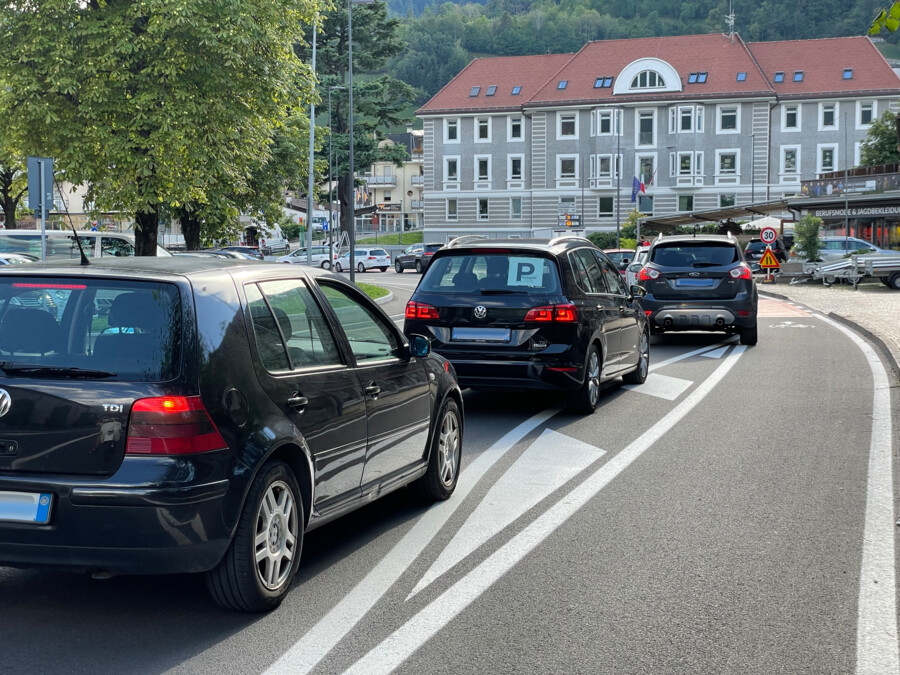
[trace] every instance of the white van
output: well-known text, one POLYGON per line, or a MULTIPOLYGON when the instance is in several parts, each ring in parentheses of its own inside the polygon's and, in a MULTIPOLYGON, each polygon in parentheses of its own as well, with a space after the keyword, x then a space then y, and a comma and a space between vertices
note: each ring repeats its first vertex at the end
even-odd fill
MULTIPOLYGON (((77 231, 78 237, 85 254, 89 258, 104 256, 135 256, 134 236, 122 233, 91 231, 77 231)), ((0 253, 14 253, 35 256, 39 261, 41 254, 41 232, 37 230, 0 230, 0 253)), ((80 260, 79 249, 75 241, 75 234, 70 230, 47 230, 46 257, 47 261, 66 260, 80 260)), ((157 256, 172 256, 164 247, 157 246, 157 256)))

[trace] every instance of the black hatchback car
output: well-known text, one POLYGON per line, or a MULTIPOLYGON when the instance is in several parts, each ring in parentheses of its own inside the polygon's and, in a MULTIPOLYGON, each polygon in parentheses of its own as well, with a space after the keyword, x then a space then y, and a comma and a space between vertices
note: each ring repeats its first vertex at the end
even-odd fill
POLYGON ((758 294, 751 269, 745 261, 738 241, 731 236, 701 234, 658 237, 651 246, 646 263, 639 273, 639 283, 646 291, 642 304, 650 319, 651 330, 655 333, 674 331, 720 331, 728 334, 739 333, 742 345, 753 345, 757 343, 757 318, 758 294))
POLYGON ((407 269, 413 269, 419 273, 423 273, 436 251, 444 246, 440 243, 418 243, 410 246, 401 253, 395 256, 395 262, 394 266, 397 273, 402 273, 407 269))
MULTIPOLYGON (((756 262, 762 259, 768 245, 764 243, 761 239, 751 239, 748 243, 744 250, 745 259, 750 262, 756 262)), ((788 249, 783 239, 779 237, 770 245, 773 253, 777 261, 782 262, 786 262, 788 257, 788 249)))
POLYGON ((311 278, 297 267, 208 258, 173 257, 112 259, 83 266, 23 266, 0 274, 0 566, 58 566, 99 575, 206 572, 209 591, 221 606, 260 612, 278 606, 297 571, 305 532, 412 482, 429 499, 446 499, 454 490, 459 472, 463 426, 462 401, 451 364, 431 352, 424 336, 404 337, 390 319, 356 287, 333 276, 311 278), (56 312, 47 311, 41 298, 52 295, 56 312))
POLYGON ((598 403, 601 382, 618 377, 636 385, 645 381, 649 366, 649 329, 637 295, 643 294, 642 288, 626 289, 620 273, 602 251, 586 239, 568 236, 548 241, 514 240, 485 240, 452 242, 436 253, 406 308, 404 331, 407 335, 424 334, 432 338, 433 349, 455 365, 461 386, 477 389, 538 389, 567 391, 572 408, 591 413, 598 403))

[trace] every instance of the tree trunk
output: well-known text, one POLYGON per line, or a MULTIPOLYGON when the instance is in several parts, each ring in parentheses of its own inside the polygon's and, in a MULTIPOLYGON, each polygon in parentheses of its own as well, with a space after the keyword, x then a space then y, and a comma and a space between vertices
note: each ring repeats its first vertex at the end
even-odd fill
POLYGON ((150 212, 139 212, 136 214, 135 231, 135 256, 157 256, 157 245, 159 214, 157 209, 153 208, 150 212))
POLYGON ((17 229, 16 214, 17 201, 10 198, 3 199, 4 227, 9 230, 17 229))
POLYGON ((200 241, 201 221, 193 214, 185 211, 180 214, 179 221, 180 219, 182 233, 184 237, 186 250, 191 251, 200 249, 200 241))
POLYGON ((15 172, 11 171, 0 171, 0 200, 2 200, 2 205, 4 216, 4 228, 10 230, 17 228, 16 216, 16 212, 19 201, 24 192, 24 190, 17 195, 12 194, 15 172))

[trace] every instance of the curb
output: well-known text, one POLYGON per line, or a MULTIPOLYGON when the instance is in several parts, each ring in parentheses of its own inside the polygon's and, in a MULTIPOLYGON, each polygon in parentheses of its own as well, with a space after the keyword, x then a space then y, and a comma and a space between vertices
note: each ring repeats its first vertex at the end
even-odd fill
POLYGON ((882 339, 867 328, 841 315, 831 312, 826 313, 785 296, 772 291, 768 287, 762 291, 766 294, 788 302, 803 306, 811 311, 823 314, 860 334, 874 345, 874 346, 886 360, 895 384, 900 378, 900 355, 894 353, 882 339))
POLYGON ((375 302, 380 305, 385 304, 393 300, 393 292, 389 291, 388 294, 379 298, 375 299, 375 302))

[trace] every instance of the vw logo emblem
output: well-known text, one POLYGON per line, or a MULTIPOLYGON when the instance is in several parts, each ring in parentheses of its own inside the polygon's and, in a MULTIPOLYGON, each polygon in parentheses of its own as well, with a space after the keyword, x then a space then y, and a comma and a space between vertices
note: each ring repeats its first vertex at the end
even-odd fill
POLYGON ((486 314, 486 308, 480 305, 475 307, 474 312, 475 317, 480 319, 485 318, 486 314))
POLYGON ((5 416, 9 411, 11 407, 11 398, 9 393, 5 389, 0 389, 0 417, 5 416))

